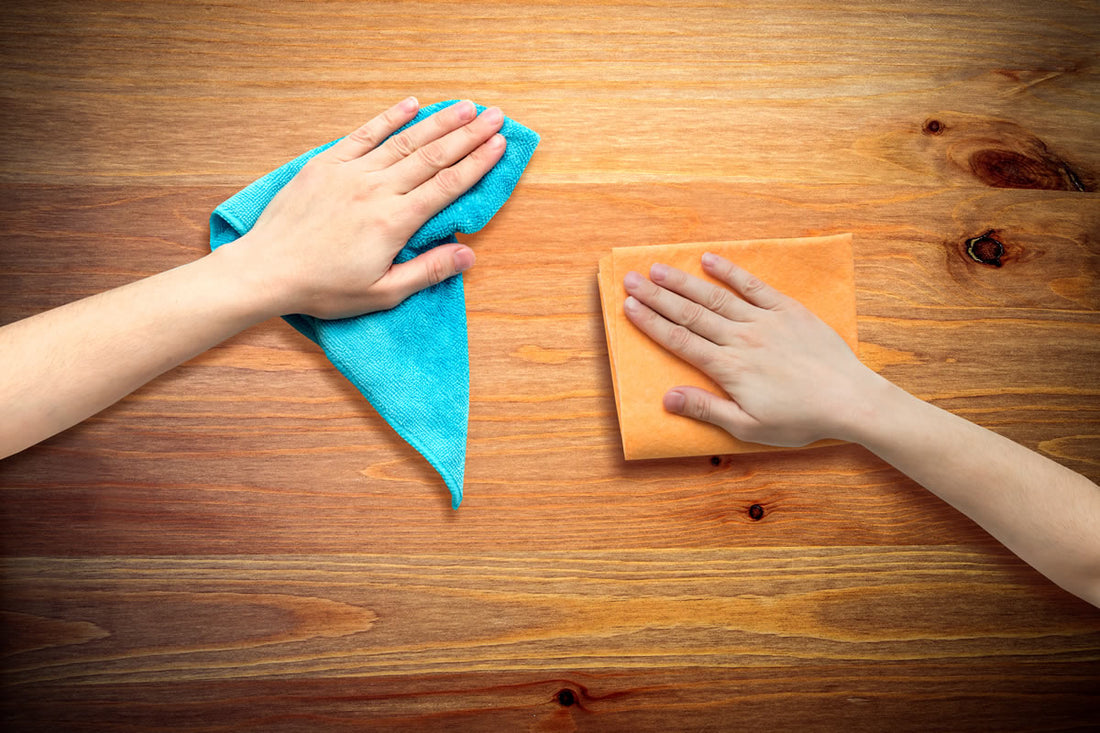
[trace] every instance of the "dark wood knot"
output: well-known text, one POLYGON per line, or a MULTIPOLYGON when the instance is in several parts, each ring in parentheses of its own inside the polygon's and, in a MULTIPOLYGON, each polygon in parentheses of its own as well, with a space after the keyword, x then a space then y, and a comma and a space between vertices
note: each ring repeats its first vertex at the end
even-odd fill
POLYGON ((573 706, 576 702, 576 693, 572 690, 568 688, 563 688, 556 694, 556 699, 559 704, 564 707, 568 707, 573 706))
POLYGON ((764 510, 762 506, 758 504, 754 504, 749 507, 748 513, 751 519, 755 521, 758 521, 763 518, 764 514, 764 510))
POLYGON ((969 257, 976 262, 997 267, 1003 266, 1002 258, 1005 253, 1004 245, 993 236, 994 231, 990 230, 983 234, 966 241, 966 252, 969 257))
POLYGON ((711 465, 716 467, 721 464, 721 458, 718 456, 711 456, 710 461, 711 465))
POLYGON ((939 120, 935 119, 929 119, 924 124, 921 131, 925 134, 934 135, 939 135, 943 133, 947 126, 939 120))

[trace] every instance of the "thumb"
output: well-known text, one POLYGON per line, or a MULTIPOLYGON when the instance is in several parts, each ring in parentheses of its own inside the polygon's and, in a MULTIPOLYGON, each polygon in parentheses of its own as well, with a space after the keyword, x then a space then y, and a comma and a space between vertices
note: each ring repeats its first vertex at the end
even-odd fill
POLYGON ((439 246, 421 254, 411 260, 391 266, 377 284, 386 293, 386 299, 393 307, 415 293, 469 269, 475 262, 475 254, 469 247, 459 244, 439 246))
POLYGON ((671 389, 664 395, 663 406, 669 412, 713 424, 725 430, 736 437, 751 419, 735 401, 720 397, 708 391, 696 387, 682 386, 671 389))

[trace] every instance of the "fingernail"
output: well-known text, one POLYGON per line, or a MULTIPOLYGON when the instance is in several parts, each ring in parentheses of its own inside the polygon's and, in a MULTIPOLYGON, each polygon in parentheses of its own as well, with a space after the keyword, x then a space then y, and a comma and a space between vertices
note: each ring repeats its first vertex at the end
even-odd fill
POLYGON ((668 266, 658 263, 651 266, 650 273, 651 279, 655 281, 663 281, 668 276, 669 272, 668 266))
POLYGON ((468 248, 462 248, 455 251, 453 256, 453 260, 456 272, 460 273, 472 267, 476 259, 474 252, 468 248))
POLYGON ((628 289, 633 289, 641 285, 643 278, 639 273, 630 270, 624 277, 624 286, 628 289))
POLYGON ((624 302, 624 310, 632 312, 637 310, 639 306, 639 302, 632 296, 628 296, 624 302))
POLYGON ((503 136, 498 133, 493 135, 488 142, 490 149, 495 150, 499 149, 504 148, 506 144, 506 140, 503 136))
POLYGON ((418 99, 414 96, 409 96, 399 104, 400 110, 407 112, 413 112, 417 110, 419 106, 418 99))
POLYGON ((495 123, 501 121, 503 118, 503 113, 498 107, 492 107, 485 110, 482 114, 484 121, 491 123, 495 123))
POLYGON ((686 396, 681 392, 673 390, 667 393, 664 398, 664 405, 667 411, 678 413, 682 412, 686 403, 686 396))
POLYGON ((469 120, 475 117, 476 113, 476 107, 471 101, 463 101, 459 103, 457 112, 461 120, 469 120))
POLYGON ((701 261, 704 266, 713 266, 717 264, 717 256, 711 253, 707 252, 702 255, 701 261))

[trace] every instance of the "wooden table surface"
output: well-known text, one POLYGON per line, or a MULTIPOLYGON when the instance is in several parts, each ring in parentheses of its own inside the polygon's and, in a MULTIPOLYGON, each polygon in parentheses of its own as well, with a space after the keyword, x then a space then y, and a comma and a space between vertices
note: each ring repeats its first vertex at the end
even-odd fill
POLYGON ((1092 0, 681 3, 36 2, 6 5, 0 21, 0 324, 196 259, 207 249, 209 211, 247 182, 412 92, 424 103, 461 96, 500 107, 544 138, 513 198, 483 232, 465 237, 479 257, 466 279, 472 388, 465 504, 454 513, 440 480, 307 341, 278 319, 258 326, 167 374, 90 420, 0 464, 5 730, 328 730, 1075 729, 1097 724, 1100 707, 1100 612, 1049 583, 961 515, 859 447, 626 463, 621 454, 595 283, 597 257, 618 245, 854 232, 861 359, 909 391, 1100 479, 1100 4, 1092 0), (982 264, 967 255, 967 241, 986 235, 976 252, 1000 261, 982 264))

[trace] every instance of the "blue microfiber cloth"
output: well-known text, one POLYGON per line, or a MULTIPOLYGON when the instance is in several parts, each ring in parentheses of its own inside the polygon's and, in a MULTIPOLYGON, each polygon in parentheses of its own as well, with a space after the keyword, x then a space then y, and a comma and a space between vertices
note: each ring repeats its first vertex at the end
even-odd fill
MULTIPOLYGON (((283 316, 292 326, 321 346, 334 365, 350 380, 399 435, 423 455, 444 479, 456 510, 462 500, 469 403, 469 364, 463 282, 460 274, 413 295, 394 309, 345 319, 325 320, 299 314, 283 316)), ((486 176, 462 196, 427 221, 407 243, 394 261, 402 263, 440 244, 455 241, 454 232, 472 233, 481 229, 508 199, 539 141, 538 134, 506 117, 500 132, 508 142, 502 158, 486 176)), ((259 179, 218 206, 211 216, 211 250, 233 241, 251 229, 270 200, 315 155, 333 145, 336 140, 309 151, 259 179)), ((422 108, 408 126, 459 100, 448 100, 422 108)))

